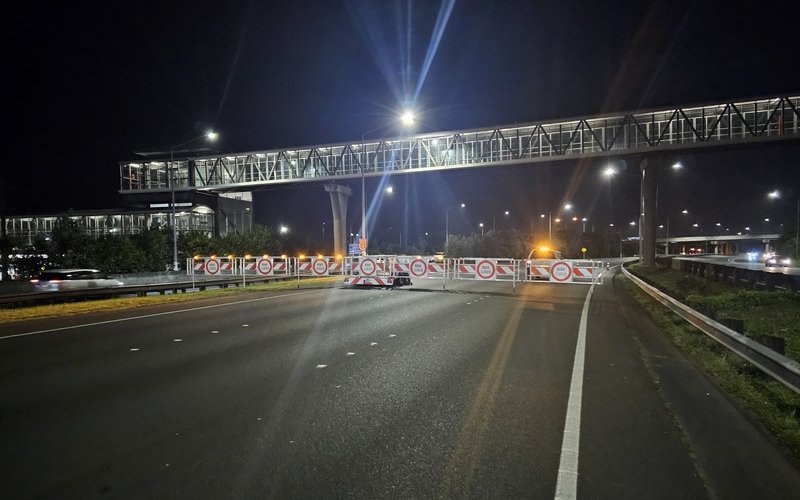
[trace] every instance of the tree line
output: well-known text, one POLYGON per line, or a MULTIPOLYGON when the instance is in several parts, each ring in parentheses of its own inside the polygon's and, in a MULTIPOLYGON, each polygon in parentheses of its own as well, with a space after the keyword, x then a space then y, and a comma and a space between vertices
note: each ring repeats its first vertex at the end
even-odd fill
MULTIPOLYGON (((57 221, 50 236, 37 235, 30 244, 10 235, 0 236, 0 253, 3 259, 2 270, 13 269, 15 277, 24 278, 38 274, 42 269, 63 268, 94 268, 110 274, 161 272, 172 269, 172 234, 168 228, 153 228, 133 235, 109 233, 98 235, 88 235, 78 221, 65 217, 57 221)), ((376 239, 370 242, 370 254, 404 255, 428 255, 444 250, 448 257, 493 257, 522 259, 527 258, 534 246, 544 244, 560 250, 565 258, 583 258, 582 247, 587 249, 585 258, 599 258, 623 255, 630 256, 638 252, 638 243, 620 239, 619 235, 560 231, 554 231, 552 241, 545 235, 526 233, 511 229, 471 235, 450 235, 447 248, 423 238, 405 245, 376 239)), ((179 266, 182 270, 187 259, 197 255, 266 255, 330 254, 331 249, 324 249, 319 242, 291 234, 277 234, 263 226, 255 225, 251 231, 244 233, 230 233, 221 237, 210 237, 204 232, 181 232, 178 239, 179 266)))

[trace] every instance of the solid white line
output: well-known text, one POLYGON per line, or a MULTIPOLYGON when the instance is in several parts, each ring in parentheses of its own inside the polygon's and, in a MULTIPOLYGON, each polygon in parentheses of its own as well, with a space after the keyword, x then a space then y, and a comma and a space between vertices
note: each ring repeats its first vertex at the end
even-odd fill
POLYGON ((0 341, 7 339, 34 335, 58 331, 88 327, 127 321, 131 321, 141 319, 196 311, 200 310, 224 307, 240 304, 288 297, 296 295, 301 295, 319 292, 326 289, 319 289, 259 298, 227 303, 196 307, 185 309, 150 314, 117 319, 76 325, 22 333, 9 335, 0 337, 0 341))
POLYGON ((566 416, 565 421, 555 495, 555 500, 571 500, 577 498, 577 488, 582 392, 584 373, 584 367, 587 323, 590 300, 595 286, 594 282, 590 287, 585 300, 580 320, 578 337, 575 354, 566 416))

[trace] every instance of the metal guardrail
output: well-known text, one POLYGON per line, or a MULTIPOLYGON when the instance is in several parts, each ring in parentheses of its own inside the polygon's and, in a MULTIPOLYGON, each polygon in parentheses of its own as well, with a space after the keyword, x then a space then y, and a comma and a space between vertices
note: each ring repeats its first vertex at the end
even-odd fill
POLYGON ((800 364, 721 324, 702 314, 671 297, 629 272, 624 265, 621 266, 623 273, 644 291, 707 335, 738 355, 756 366, 776 380, 782 383, 794 392, 800 395, 800 364))
POLYGON ((708 280, 728 282, 738 286, 743 286, 768 290, 789 290, 800 294, 800 269, 785 267, 766 267, 760 264, 716 260, 710 257, 684 257, 672 256, 670 266, 675 269, 702 277, 708 280))

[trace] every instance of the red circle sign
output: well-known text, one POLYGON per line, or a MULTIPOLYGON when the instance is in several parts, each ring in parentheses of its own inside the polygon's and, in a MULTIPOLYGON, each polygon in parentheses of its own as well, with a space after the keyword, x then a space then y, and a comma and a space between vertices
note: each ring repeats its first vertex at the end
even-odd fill
POLYGON ((323 259, 314 259, 312 265, 313 272, 317 275, 328 275, 328 262, 323 259))
POLYGON ((561 282, 565 282, 571 280, 572 276, 572 267, 568 262, 564 261, 558 261, 553 263, 550 269, 550 276, 553 281, 561 282))
POLYGON ((373 260, 368 258, 362 261, 359 266, 360 271, 362 275, 370 276, 374 274, 377 268, 376 264, 373 260))
POLYGON ((215 259, 209 259, 206 263, 206 271, 208 274, 215 275, 219 272, 220 268, 219 260, 215 259))
POLYGON ((264 275, 268 275, 272 273, 273 267, 271 259, 260 259, 257 265, 257 269, 259 273, 264 275))
POLYGON ((414 277, 424 277, 427 273, 427 263, 422 259, 414 259, 408 266, 409 274, 414 277))
POLYGON ((487 280, 494 278, 496 271, 495 264, 488 260, 483 260, 478 262, 475 266, 475 270, 477 277, 487 280))

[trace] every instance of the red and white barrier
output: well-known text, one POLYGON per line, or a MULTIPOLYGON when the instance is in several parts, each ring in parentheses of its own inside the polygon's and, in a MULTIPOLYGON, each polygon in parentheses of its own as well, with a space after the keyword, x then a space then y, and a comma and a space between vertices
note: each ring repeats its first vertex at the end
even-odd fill
POLYGON ((400 275, 407 276, 410 278, 424 278, 428 276, 429 269, 428 266, 427 259, 422 257, 414 257, 398 256, 393 263, 393 270, 395 275, 400 275))
POLYGON ((511 259, 483 258, 464 258, 456 260, 454 268, 453 279, 488 281, 517 281, 516 273, 517 265, 515 261, 511 259))
POLYGON ((236 268, 235 259, 215 257, 204 257, 204 274, 212 276, 229 276, 235 274, 236 268))
POLYGON ((345 279, 345 281, 351 285, 383 286, 393 286, 395 278, 390 276, 377 276, 373 277, 363 276, 353 276, 345 279))

